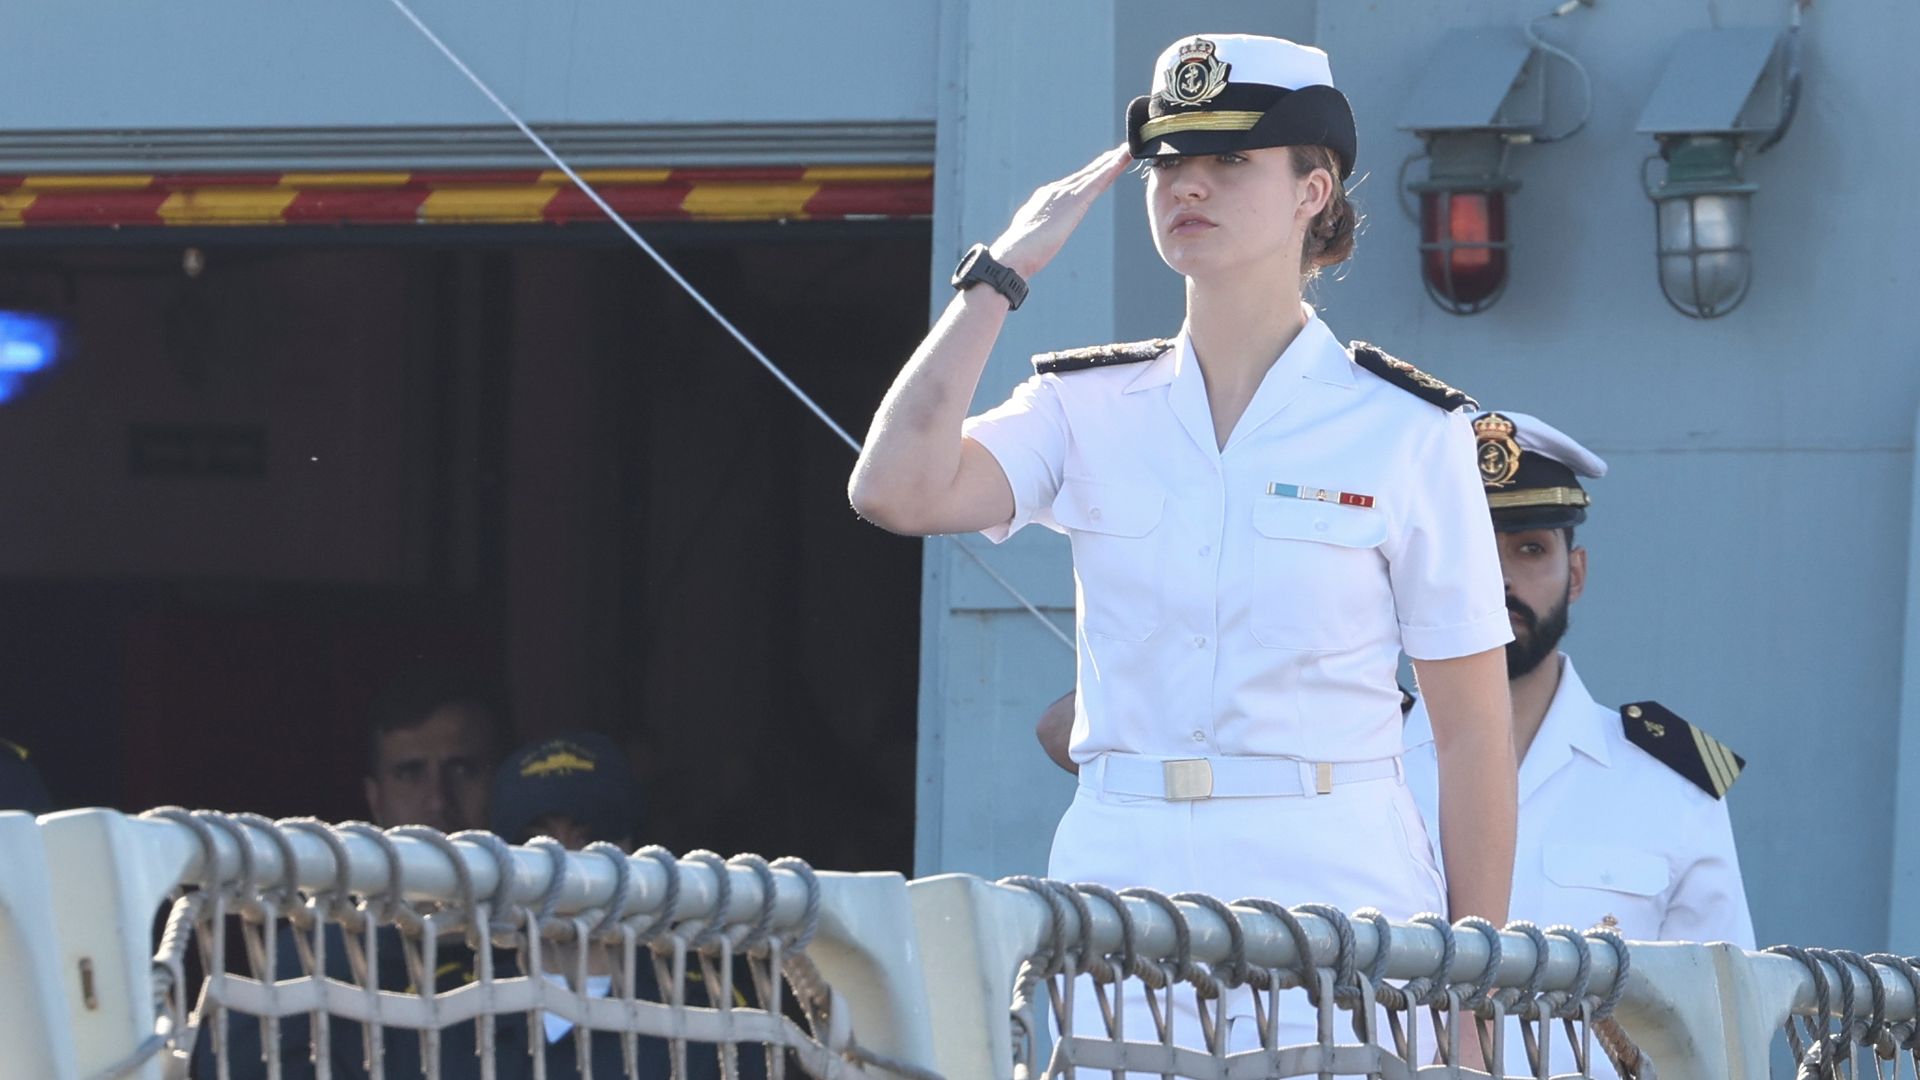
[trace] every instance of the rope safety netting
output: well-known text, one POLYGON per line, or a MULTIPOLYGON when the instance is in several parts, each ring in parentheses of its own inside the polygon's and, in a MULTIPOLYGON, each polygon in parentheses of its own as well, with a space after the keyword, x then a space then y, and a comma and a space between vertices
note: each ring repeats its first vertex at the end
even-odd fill
POLYGON ((1920 959, 1885 953, 1862 954, 1846 950, 1779 945, 1764 951, 1793 959, 1804 967, 1813 983, 1813 1010, 1788 1016, 1783 1030, 1797 1068, 1796 1080, 1850 1080, 1871 1075, 1879 1080, 1895 1080, 1902 1075, 1920 1080, 1920 1022, 1912 1016, 1896 1021, 1890 1015, 1887 977, 1882 968, 1901 979, 1912 998, 1920 1002, 1920 959), (1860 1002, 1853 975, 1857 974, 1868 990, 1866 1003, 1860 1002))
POLYGON ((573 854, 547 837, 516 851, 493 834, 287 819, 164 808, 143 816, 183 825, 199 840, 204 873, 175 892, 154 960, 155 1037, 112 1075, 125 1075, 159 1055, 169 1077, 532 1077, 813 1078, 926 1077, 932 1075, 867 1051, 854 1038, 846 1006, 806 953, 820 921, 821 884, 803 861, 697 851, 680 858, 657 846, 630 853, 600 842, 573 854), (596 862, 612 873, 612 891, 591 908, 564 904, 596 862), (294 844, 317 840, 331 859, 328 881, 315 885, 310 856, 303 886, 294 844), (444 882, 450 868, 453 885, 422 896, 423 869, 444 882), (531 848, 545 857, 544 872, 530 872, 523 854, 531 848), (477 860, 493 870, 483 892, 470 865, 477 860), (257 865, 263 850, 275 855, 276 878, 257 865), (190 953, 197 961, 198 993, 191 1002, 190 953), (750 887, 758 898, 749 906, 733 895, 750 887))
POLYGON ((1396 925, 1375 909, 1348 914, 1324 904, 1289 907, 1262 898, 1224 902, 1197 892, 1173 895, 1020 877, 1003 880, 1044 897, 1051 915, 1042 950, 1021 966, 1012 1006, 1017 1077, 1152 1076, 1213 1080, 1273 1077, 1594 1076, 1595 1041, 1621 1077, 1653 1079, 1653 1066, 1610 1019, 1630 975, 1630 951, 1614 932, 1510 923, 1503 932, 1484 919, 1469 918, 1450 925, 1441 915, 1423 914, 1397 929, 1403 940, 1410 925, 1439 946, 1424 974, 1401 972, 1420 950, 1396 949, 1396 925), (1291 963, 1257 963, 1249 940, 1257 922, 1261 933, 1285 935, 1291 963), (1225 943, 1208 962, 1196 958, 1194 921, 1200 917, 1225 930, 1225 943), (1044 985, 1055 1036, 1052 1054, 1041 1067, 1037 991, 1044 985), (1528 1072, 1504 1072, 1510 1027, 1518 1026, 1528 1072), (1141 916, 1171 927, 1170 948, 1147 949, 1141 916), (1519 947, 1531 955, 1517 977, 1503 969, 1503 953, 1519 947), (1460 945, 1468 935, 1483 943, 1476 962, 1466 963, 1460 945), (1595 967, 1600 956, 1610 961, 1604 982, 1595 967), (1471 1028, 1479 1049, 1461 1041, 1471 1028), (1357 922, 1369 938, 1363 954, 1357 922), (1079 999, 1091 994, 1094 1010, 1079 999))
POLYGON ((1625 943, 1609 928, 1506 926, 1031 879, 971 883, 992 903, 971 918, 913 928, 899 878, 827 875, 796 861, 598 844, 572 853, 545 837, 516 849, 491 834, 164 809, 142 815, 178 852, 195 852, 166 906, 151 969, 151 1035, 132 1054, 94 1075, 168 1077, 938 1078, 927 1046, 903 1035, 925 984, 929 1002, 986 992, 989 1012, 923 1016, 935 1041, 999 1045, 961 1072, 1033 1080, 1064 1077, 1655 1077, 1654 1063, 1612 1018, 1632 983, 1636 1031, 1675 1076, 1765 1075, 1765 1032, 1802 1080, 1920 1079, 1920 960, 1784 945, 1759 953, 1654 945, 1643 977, 1625 943), (913 991, 887 1005, 862 997, 888 981, 913 991), (1656 1010, 1693 1008, 1692 1041, 1674 1041, 1679 1015, 1656 1010), (1004 1027, 962 1015, 989 1015, 1011 1003, 1004 1027))

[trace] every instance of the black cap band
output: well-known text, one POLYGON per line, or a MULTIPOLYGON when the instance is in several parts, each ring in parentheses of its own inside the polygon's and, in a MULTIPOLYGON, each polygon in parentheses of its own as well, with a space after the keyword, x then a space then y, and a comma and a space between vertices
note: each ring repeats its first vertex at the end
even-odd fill
POLYGON ((1135 98, 1126 110, 1130 152, 1134 158, 1149 158, 1164 153, 1202 155, 1283 146, 1326 146, 1340 159, 1342 181, 1351 176, 1357 151, 1357 137, 1351 107, 1344 95, 1332 86, 1312 85, 1293 90, 1257 83, 1229 83, 1221 92, 1198 107, 1183 106, 1156 96, 1135 98))

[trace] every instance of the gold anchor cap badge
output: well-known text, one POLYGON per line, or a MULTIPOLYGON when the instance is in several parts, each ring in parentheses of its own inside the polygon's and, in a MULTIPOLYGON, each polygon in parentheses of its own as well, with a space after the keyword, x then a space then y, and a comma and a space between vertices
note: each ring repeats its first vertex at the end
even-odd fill
POLYGON ((1512 483, 1519 470, 1522 452, 1515 438, 1515 425, 1510 419, 1498 413, 1489 413, 1472 422, 1477 441, 1478 466, 1485 486, 1489 488, 1500 488, 1512 483))

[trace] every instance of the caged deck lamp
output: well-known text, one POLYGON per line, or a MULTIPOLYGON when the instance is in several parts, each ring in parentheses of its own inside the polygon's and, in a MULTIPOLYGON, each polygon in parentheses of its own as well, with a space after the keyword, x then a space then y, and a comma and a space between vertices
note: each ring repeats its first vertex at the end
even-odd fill
POLYGON ((1795 7, 1793 24, 1783 35, 1767 28, 1692 31, 1680 40, 1638 123, 1639 131, 1655 137, 1659 150, 1643 164, 1643 185, 1654 206, 1659 286, 1669 303, 1682 314, 1695 319, 1717 318, 1736 309, 1750 291, 1752 264, 1749 229, 1752 196, 1759 186, 1744 179, 1743 166, 1749 153, 1762 153, 1779 141, 1791 123, 1799 92, 1797 45, 1799 10, 1795 7), (1655 161, 1665 164, 1657 181, 1652 174, 1655 161))
POLYGON ((1507 232, 1506 198, 1520 183, 1505 174, 1505 143, 1478 134, 1436 135, 1429 143, 1431 170, 1427 180, 1407 185, 1418 200, 1419 244, 1422 280, 1428 294, 1442 308, 1454 314, 1473 314, 1490 306, 1503 294, 1508 275, 1510 243, 1507 232))
MULTIPOLYGON (((1585 116, 1561 134, 1546 134, 1547 90, 1543 56, 1558 57, 1578 76, 1583 88, 1583 111, 1590 110, 1591 96, 1585 71, 1574 57, 1540 39, 1533 29, 1539 18, 1525 26, 1455 30, 1443 38, 1397 125, 1423 139, 1424 152, 1410 157, 1402 167, 1401 186, 1418 204, 1405 209, 1418 223, 1421 276, 1426 293, 1444 310, 1460 316, 1484 311, 1500 298, 1508 282, 1511 245, 1507 223, 1507 199, 1521 185, 1508 171, 1509 152, 1515 145, 1555 141, 1572 135, 1585 125, 1585 116), (1408 167, 1423 158, 1427 163, 1426 178, 1408 182, 1408 167)), ((1541 19, 1564 15, 1582 6, 1582 0, 1570 0, 1541 19)))

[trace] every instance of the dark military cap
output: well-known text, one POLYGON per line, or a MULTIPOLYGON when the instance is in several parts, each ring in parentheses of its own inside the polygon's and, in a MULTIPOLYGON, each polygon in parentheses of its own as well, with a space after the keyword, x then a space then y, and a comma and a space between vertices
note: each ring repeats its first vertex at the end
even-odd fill
POLYGON ((489 829, 508 840, 520 840, 536 820, 549 815, 564 815, 587 826, 592 835, 605 839, 629 836, 640 826, 637 783, 623 751, 605 735, 588 732, 559 737, 528 745, 511 754, 497 769, 490 798, 489 829))
POLYGON ((52 811, 52 799, 40 776, 29 760, 29 752, 22 746, 0 737, 0 811, 24 811, 38 815, 52 811))
POLYGON ((1479 466, 1496 531, 1510 532, 1571 527, 1584 522, 1590 499, 1579 479, 1604 477, 1608 465, 1572 438, 1535 417, 1522 413, 1484 412, 1474 418, 1479 466))

